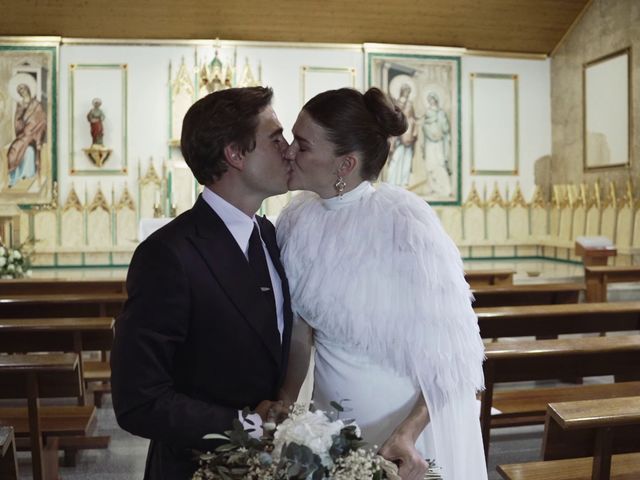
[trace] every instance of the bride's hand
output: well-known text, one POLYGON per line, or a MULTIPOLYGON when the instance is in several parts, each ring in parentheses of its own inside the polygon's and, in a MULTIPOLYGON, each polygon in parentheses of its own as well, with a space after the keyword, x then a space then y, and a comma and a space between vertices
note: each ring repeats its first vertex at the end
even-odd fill
POLYGON ((379 454, 386 459, 395 463, 398 465, 398 473, 403 480, 423 480, 428 468, 428 464, 415 447, 415 442, 410 436, 395 432, 389 438, 380 449, 379 454))

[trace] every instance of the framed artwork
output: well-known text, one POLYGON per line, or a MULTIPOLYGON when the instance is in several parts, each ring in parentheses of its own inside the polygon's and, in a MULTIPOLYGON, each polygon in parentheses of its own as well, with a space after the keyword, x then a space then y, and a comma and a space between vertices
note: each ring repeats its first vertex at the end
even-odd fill
POLYGON ((631 91, 631 52, 628 48, 587 63, 583 67, 583 79, 584 119, 583 123, 584 153, 584 170, 626 166, 630 165, 631 151, 631 111, 630 107, 631 91))
POLYGON ((124 64, 70 64, 69 69, 69 168, 71 175, 127 174, 127 105, 128 101, 127 80, 128 66, 124 64))
POLYGON ((471 110, 471 174, 480 175, 517 175, 519 167, 518 90, 518 76, 514 74, 470 73, 471 110))
POLYGON ((0 45, 0 204, 26 205, 49 204, 52 200, 53 186, 57 176, 57 161, 56 130, 57 108, 56 102, 57 84, 57 71, 59 48, 58 44, 26 43, 0 45))
POLYGON ((461 120, 460 99, 460 56, 432 55, 416 53, 401 53, 366 50, 367 86, 380 88, 402 109, 408 121, 409 127, 406 133, 392 140, 390 156, 381 176, 383 181, 407 188, 433 204, 448 205, 459 205, 461 198, 461 162, 460 131, 461 120))
POLYGON ((354 68, 350 67, 328 67, 300 66, 301 76, 301 108, 309 100, 318 94, 327 90, 339 89, 345 87, 355 88, 356 78, 356 72, 354 68))

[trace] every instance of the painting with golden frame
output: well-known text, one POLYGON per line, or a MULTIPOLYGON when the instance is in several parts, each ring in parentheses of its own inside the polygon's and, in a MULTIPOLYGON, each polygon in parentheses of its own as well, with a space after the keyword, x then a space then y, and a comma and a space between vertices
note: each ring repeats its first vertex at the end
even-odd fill
POLYGON ((584 64, 583 69, 583 101, 584 109, 583 128, 584 150, 584 170, 629 166, 631 157, 632 122, 630 105, 631 93, 631 48, 626 48, 584 64))
POLYGON ((408 132, 393 139, 388 161, 380 176, 383 181, 403 187, 417 194, 434 205, 461 205, 461 161, 460 132, 461 120, 460 97, 460 57, 456 56, 413 53, 396 53, 392 51, 366 51, 367 87, 377 86, 393 100, 404 112, 409 124, 408 132))
POLYGON ((59 48, 57 43, 48 44, 38 43, 24 43, 0 44, 0 204, 26 205, 47 204, 52 201, 53 187, 56 176, 57 155, 56 142, 56 110, 57 68, 59 48))

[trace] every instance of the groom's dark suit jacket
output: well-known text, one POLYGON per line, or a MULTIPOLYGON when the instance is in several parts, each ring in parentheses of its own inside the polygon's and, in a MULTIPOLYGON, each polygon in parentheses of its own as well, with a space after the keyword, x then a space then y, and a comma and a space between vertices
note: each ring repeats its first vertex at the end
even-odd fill
POLYGON ((265 218, 257 217, 265 244, 282 281, 284 300, 284 332, 281 346, 277 326, 269 316, 265 296, 260 290, 244 255, 224 223, 200 196, 193 208, 156 232, 138 246, 130 265, 127 280, 128 299, 116 323, 114 344, 111 356, 113 403, 119 425, 130 433, 151 439, 144 479, 182 480, 189 478, 195 469, 192 449, 211 450, 215 445, 202 439, 204 434, 228 430, 241 409, 247 406, 253 408, 262 400, 275 400, 286 371, 292 321, 288 284, 281 264, 273 225, 265 218))

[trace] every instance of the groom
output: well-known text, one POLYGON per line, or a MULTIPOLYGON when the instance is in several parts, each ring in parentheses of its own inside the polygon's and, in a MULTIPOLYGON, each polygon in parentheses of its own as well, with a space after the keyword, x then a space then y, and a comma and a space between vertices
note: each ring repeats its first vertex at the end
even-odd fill
POLYGON ((243 408, 249 406, 264 419, 276 398, 286 372, 292 321, 288 284, 281 264, 273 226, 265 217, 253 216, 265 198, 286 192, 289 167, 283 156, 287 143, 282 134, 282 128, 271 106, 272 89, 254 87, 225 90, 208 95, 194 104, 184 118, 181 142, 183 156, 199 183, 206 186, 193 207, 139 244, 130 265, 127 280, 128 299, 117 321, 111 358, 113 405, 119 425, 130 433, 151 439, 144 478, 151 480, 189 480, 196 467, 192 450, 211 451, 216 445, 202 439, 204 434, 228 430, 243 408))

